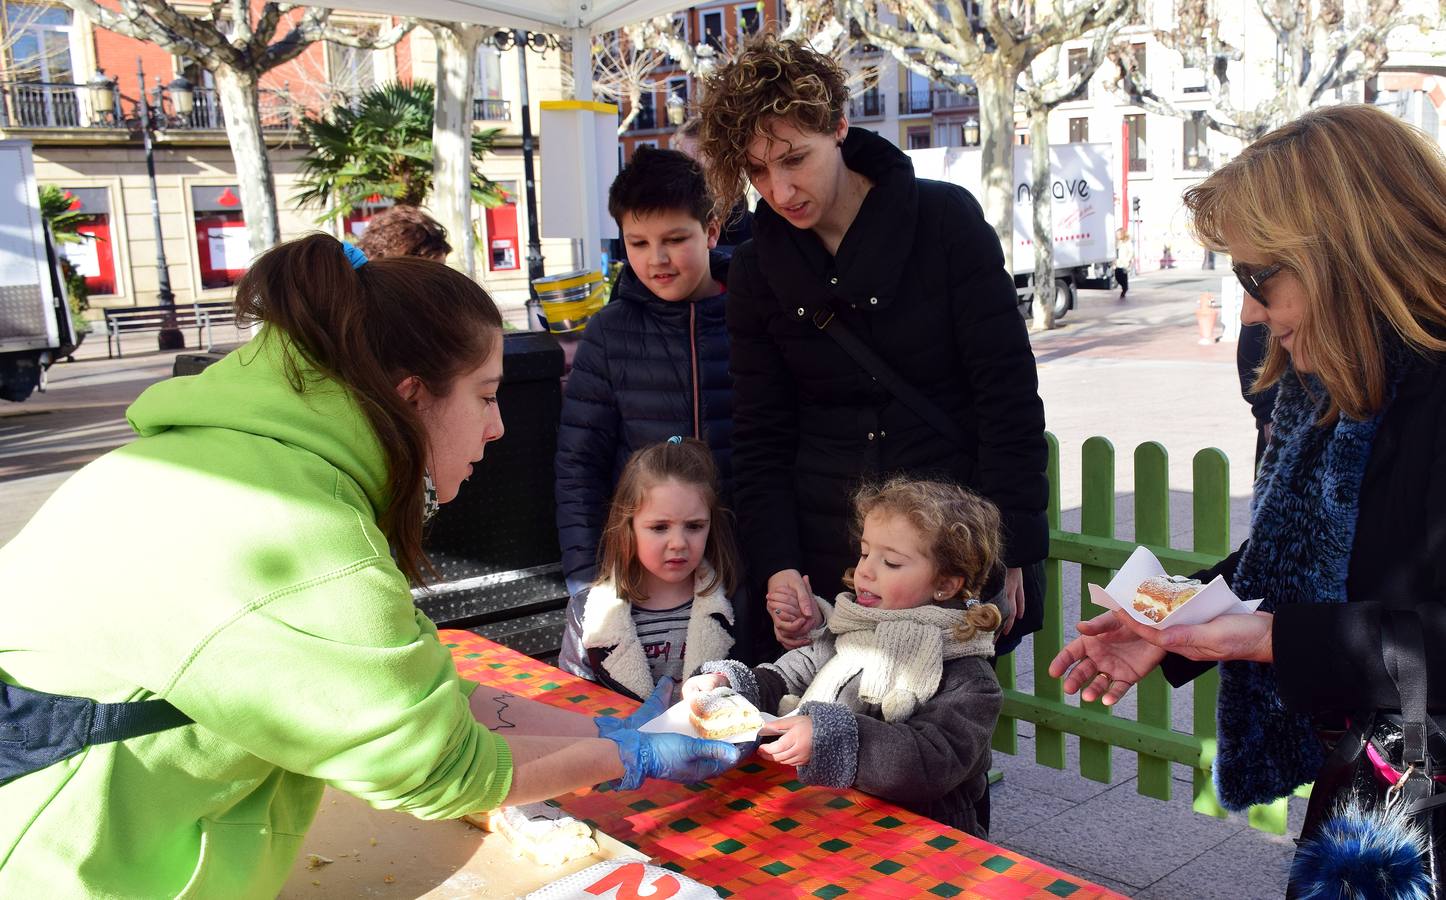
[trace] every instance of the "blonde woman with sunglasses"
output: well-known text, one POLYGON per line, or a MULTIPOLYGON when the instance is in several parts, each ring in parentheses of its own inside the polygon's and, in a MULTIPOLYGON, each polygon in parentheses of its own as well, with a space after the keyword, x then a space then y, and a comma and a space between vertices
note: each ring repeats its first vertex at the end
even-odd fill
MULTIPOLYGON (((1114 612, 1079 624, 1080 633, 1049 666, 1068 692, 1113 704, 1156 666, 1177 686, 1220 663, 1218 791, 1225 806, 1237 809, 1289 795, 1300 784, 1320 781, 1334 735, 1365 713, 1402 708, 1401 692, 1383 657, 1383 632, 1423 642, 1425 704, 1435 714, 1446 710, 1446 434, 1446 169, 1441 150, 1420 132, 1372 106, 1343 105, 1313 111, 1259 140, 1184 197, 1205 246, 1230 253, 1245 291, 1243 321, 1269 328, 1269 345, 1254 390, 1279 386, 1271 438, 1255 485, 1251 539, 1203 577, 1223 576, 1241 597, 1264 597, 1258 614, 1225 616, 1205 625, 1147 629, 1114 612)), ((1446 737, 1427 745, 1446 763, 1446 737)), ((1313 805, 1305 826, 1307 837, 1320 822, 1313 805)))

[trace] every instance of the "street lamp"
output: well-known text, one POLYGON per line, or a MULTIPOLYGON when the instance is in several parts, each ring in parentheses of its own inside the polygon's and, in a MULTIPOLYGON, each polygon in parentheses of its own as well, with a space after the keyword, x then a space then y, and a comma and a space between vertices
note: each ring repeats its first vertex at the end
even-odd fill
MULTIPOLYGON (((171 288, 165 252, 154 160, 153 132, 166 124, 164 114, 160 108, 160 87, 157 87, 157 109, 153 110, 147 105, 145 79, 141 60, 138 56, 137 69, 139 88, 135 119, 142 136, 148 174, 152 217, 155 236, 158 279, 158 302, 161 307, 174 307, 174 295, 171 288)), ((158 336, 158 349, 163 351, 185 349, 184 336, 172 314, 167 315, 158 336)))
POLYGON ((170 94, 173 107, 176 117, 183 119, 189 119, 194 109, 194 92, 192 84, 182 75, 178 75, 167 87, 170 94))
POLYGON ((104 70, 98 68, 96 72, 87 82, 87 87, 92 111, 97 124, 108 118, 114 121, 116 104, 116 86, 115 81, 104 74, 104 70))
POLYGON ((686 116, 686 101, 679 95, 673 92, 666 101, 668 123, 675 128, 683 124, 686 116))
POLYGON ((978 146, 980 137, 980 126, 978 120, 971 116, 963 124, 963 137, 965 146, 978 146))
POLYGON ((529 328, 535 320, 540 321, 540 303, 534 283, 544 275, 544 258, 542 254, 537 212, 534 159, 534 144, 531 126, 526 50, 530 48, 539 53, 544 53, 549 49, 561 49, 556 38, 549 34, 516 29, 496 31, 492 40, 499 51, 506 51, 516 47, 518 51, 520 107, 524 172, 524 189, 528 226, 528 238, 529 328))

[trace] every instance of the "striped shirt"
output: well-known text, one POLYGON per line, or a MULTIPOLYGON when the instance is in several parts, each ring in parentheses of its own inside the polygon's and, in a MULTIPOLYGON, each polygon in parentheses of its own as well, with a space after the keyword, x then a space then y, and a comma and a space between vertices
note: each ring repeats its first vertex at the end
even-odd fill
POLYGON ((684 675, 683 664, 688 624, 690 619, 693 602, 691 598, 686 602, 668 610, 649 610, 634 606, 631 611, 632 619, 650 667, 655 683, 663 677, 669 677, 681 682, 684 675))

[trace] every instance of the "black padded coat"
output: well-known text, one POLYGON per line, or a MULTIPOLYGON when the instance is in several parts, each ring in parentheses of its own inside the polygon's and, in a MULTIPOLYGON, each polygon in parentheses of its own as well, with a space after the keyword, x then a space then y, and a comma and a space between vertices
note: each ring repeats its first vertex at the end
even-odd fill
MULTIPOLYGON (((583 334, 565 390, 555 467, 556 511, 564 574, 570 582, 591 582, 595 572, 597 547, 614 487, 629 456, 637 450, 675 435, 698 438, 708 443, 720 471, 725 498, 729 491, 732 423, 732 385, 728 370, 728 337, 724 321, 726 293, 694 302, 665 302, 647 289, 629 267, 623 269, 610 302, 590 320, 583 334)), ((721 283, 727 278, 727 258, 715 252, 711 260, 714 277, 721 283)))
MULTIPOLYGON (((741 543, 751 577, 759 583, 778 570, 796 568, 810 576, 815 594, 836 594, 845 569, 857 561, 857 546, 849 536, 850 494, 862 479, 895 473, 950 478, 994 501, 1004 517, 1007 565, 1024 567, 1048 556, 1045 421, 1032 350, 998 240, 971 194, 957 186, 915 178, 909 157, 872 132, 852 128, 843 144, 844 163, 875 183, 833 257, 812 232, 796 229, 764 203, 757 205, 753 241, 735 250, 729 278, 728 322, 735 393, 733 470, 741 543), (877 383, 816 324, 831 312, 956 423, 969 439, 962 446, 939 433, 877 383)), ((1037 613, 1043 591, 1037 580, 1026 578, 1027 602, 1037 613)))

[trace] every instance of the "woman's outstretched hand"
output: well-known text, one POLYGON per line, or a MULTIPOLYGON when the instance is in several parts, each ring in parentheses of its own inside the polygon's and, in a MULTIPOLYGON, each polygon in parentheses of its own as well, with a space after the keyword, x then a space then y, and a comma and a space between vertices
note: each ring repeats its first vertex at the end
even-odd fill
POLYGON ((1196 661, 1217 661, 1238 660, 1265 663, 1273 663, 1273 613, 1255 612, 1251 614, 1222 615, 1209 622, 1198 625, 1180 625, 1156 629, 1141 624, 1125 614, 1118 614, 1124 625, 1138 637, 1165 651, 1177 654, 1196 661))
POLYGON ((1067 694, 1080 693, 1082 699, 1088 701, 1099 699, 1107 706, 1114 705, 1135 685, 1159 665, 1167 652, 1138 634, 1124 623, 1133 621, 1127 616, 1112 611, 1078 623, 1080 636, 1069 642, 1050 664, 1049 675, 1056 678, 1063 676, 1063 689, 1067 694))
POLYGON ((685 783, 704 781, 734 767, 742 758, 745 746, 717 740, 709 740, 672 733, 645 733, 627 729, 618 729, 604 736, 616 744, 625 773, 619 787, 626 790, 638 789, 646 778, 656 778, 685 783))

